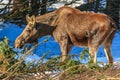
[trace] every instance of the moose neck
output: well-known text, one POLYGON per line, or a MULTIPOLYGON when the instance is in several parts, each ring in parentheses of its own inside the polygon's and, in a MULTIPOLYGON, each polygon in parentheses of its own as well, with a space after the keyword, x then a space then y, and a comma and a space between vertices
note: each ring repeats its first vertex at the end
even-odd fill
POLYGON ((52 11, 54 12, 47 13, 43 15, 36 16, 36 22, 39 23, 46 24, 51 26, 50 22, 53 21, 50 19, 56 15, 56 11, 52 11))
POLYGON ((52 35, 52 34, 55 29, 56 28, 45 24, 37 23, 38 36, 40 37, 48 35, 52 35))
POLYGON ((51 22, 51 18, 53 18, 56 14, 56 12, 54 11, 43 15, 37 16, 36 17, 36 21, 39 32, 39 37, 45 36, 48 35, 52 35, 53 32, 56 27, 57 26, 54 26, 50 24, 51 22))

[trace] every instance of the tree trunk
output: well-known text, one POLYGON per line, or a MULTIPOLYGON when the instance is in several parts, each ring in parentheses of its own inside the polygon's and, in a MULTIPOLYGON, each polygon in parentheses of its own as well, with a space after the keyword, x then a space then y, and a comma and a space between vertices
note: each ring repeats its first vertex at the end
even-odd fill
POLYGON ((23 6, 22 2, 23 4, 23 0, 13 0, 13 5, 12 10, 17 10, 15 9, 19 8, 23 6))
POLYGON ((96 1, 94 0, 87 0, 88 3, 92 3, 96 1))
POLYGON ((41 9, 41 15, 46 13, 47 12, 46 8, 47 0, 42 0, 41 9))
POLYGON ((30 15, 38 15, 39 9, 39 4, 38 0, 31 0, 31 8, 30 15))
POLYGON ((107 0, 107 14, 111 17, 112 17, 115 22, 116 22, 117 26, 119 26, 119 8, 120 0, 107 0))
POLYGON ((13 4, 12 11, 19 10, 20 8, 24 8, 23 9, 27 7, 28 7, 28 1, 26 0, 13 0, 13 4))
POLYGON ((96 0, 95 8, 95 12, 98 12, 98 9, 100 4, 100 0, 96 0))

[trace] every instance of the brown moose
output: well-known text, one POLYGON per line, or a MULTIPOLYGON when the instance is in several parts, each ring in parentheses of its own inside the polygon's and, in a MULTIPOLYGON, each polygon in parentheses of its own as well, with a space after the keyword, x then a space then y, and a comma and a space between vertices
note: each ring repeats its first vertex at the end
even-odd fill
POLYGON ((20 36, 19 35, 15 41, 15 47, 17 48, 21 48, 27 43, 35 43, 39 37, 47 35, 53 35, 54 38, 60 45, 61 50, 62 54, 62 61, 66 60, 69 52, 73 45, 88 47, 89 49, 89 54, 90 58, 93 58, 93 62, 96 63, 97 51, 100 45, 102 45, 104 48, 105 53, 109 62, 109 63, 113 64, 113 59, 111 53, 111 49, 110 49, 114 35, 116 30, 116 26, 113 20, 108 16, 104 14, 93 13, 89 12, 83 12, 73 8, 67 7, 62 7, 54 11, 43 15, 37 16, 26 17, 26 19, 28 23, 26 27, 20 36))

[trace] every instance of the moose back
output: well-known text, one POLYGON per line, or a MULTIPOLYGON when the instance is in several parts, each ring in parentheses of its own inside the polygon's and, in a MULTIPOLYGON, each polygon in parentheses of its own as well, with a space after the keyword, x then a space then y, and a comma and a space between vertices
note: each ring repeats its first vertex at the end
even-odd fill
POLYGON ((89 58, 92 59, 93 57, 93 62, 96 63, 97 51, 100 45, 102 45, 104 48, 105 53, 109 63, 113 64, 113 60, 110 47, 111 47, 112 42, 116 29, 117 29, 114 21, 108 16, 104 14, 93 13, 89 12, 83 12, 79 10, 73 8, 67 7, 62 7, 54 11, 43 15, 37 16, 36 17, 34 16, 28 17, 27 15, 26 19, 28 23, 27 25, 21 34, 20 34, 15 41, 15 47, 17 48, 21 48, 27 43, 37 43, 38 38, 47 35, 53 35, 54 39, 59 43, 61 50, 62 56, 61 60, 64 61, 68 58, 67 56, 73 45, 80 46, 88 47, 89 49, 89 58))

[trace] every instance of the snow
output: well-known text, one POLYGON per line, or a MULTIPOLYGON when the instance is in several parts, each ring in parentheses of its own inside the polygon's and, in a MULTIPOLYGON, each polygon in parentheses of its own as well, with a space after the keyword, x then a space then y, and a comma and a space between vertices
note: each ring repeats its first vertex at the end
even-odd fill
MULTIPOLYGON (((6 4, 10 1, 8 0, 4 0, 0 3, 2 4, 6 4)), ((5 5, 0 5, 0 8, 4 8, 5 5)))
POLYGON ((65 4, 70 4, 70 5, 67 6, 75 8, 74 7, 77 7, 83 4, 87 3, 83 0, 74 1, 73 3, 71 3, 73 0, 62 0, 60 2, 58 2, 51 5, 51 6, 48 7, 48 9, 50 11, 49 9, 57 9, 65 5, 65 4), (71 4, 70 3, 71 3, 71 4))
POLYGON ((65 3, 61 2, 57 3, 55 3, 50 6, 49 7, 49 8, 53 8, 57 9, 65 5, 65 3))

